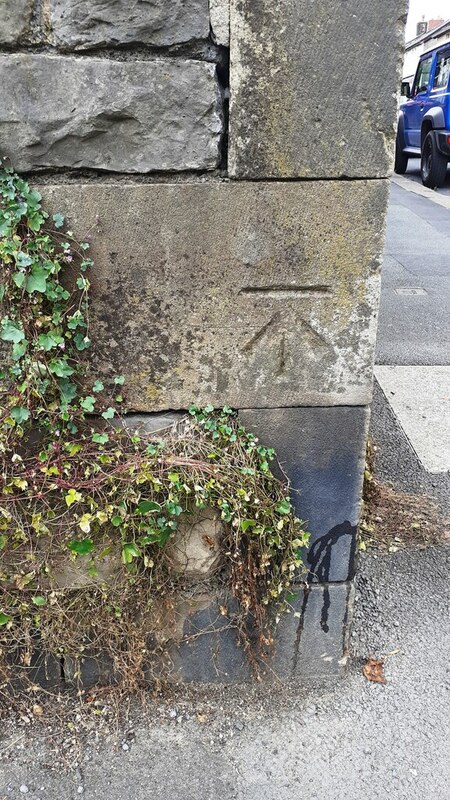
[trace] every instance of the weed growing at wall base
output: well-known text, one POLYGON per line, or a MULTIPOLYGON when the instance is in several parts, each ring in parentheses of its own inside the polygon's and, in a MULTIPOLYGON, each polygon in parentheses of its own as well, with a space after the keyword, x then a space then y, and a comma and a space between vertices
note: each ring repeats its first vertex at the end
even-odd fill
POLYGON ((290 506, 289 487, 275 478, 270 469, 276 454, 243 428, 233 410, 191 407, 185 418, 159 439, 128 430, 119 412, 124 378, 112 376, 108 386, 90 374, 89 273, 93 266, 88 243, 76 243, 59 212, 50 219, 41 204, 41 195, 9 169, 0 170, 1 343, 4 365, 0 373, 0 450, 1 472, 0 523, 0 692, 8 698, 12 676, 36 680, 33 670, 36 652, 44 662, 47 655, 76 665, 85 654, 108 660, 111 678, 132 690, 154 673, 161 674, 164 652, 172 636, 167 622, 181 592, 196 590, 171 567, 170 544, 176 538, 181 518, 200 509, 213 508, 224 523, 221 570, 214 576, 214 588, 226 591, 238 611, 225 610, 255 668, 272 642, 273 608, 281 609, 295 573, 302 567, 302 553, 309 538, 290 506))

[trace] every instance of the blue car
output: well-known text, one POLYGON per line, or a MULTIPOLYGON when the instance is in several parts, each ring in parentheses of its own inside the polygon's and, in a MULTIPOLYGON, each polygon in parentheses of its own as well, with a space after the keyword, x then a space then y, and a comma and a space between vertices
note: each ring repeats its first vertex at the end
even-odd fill
POLYGON ((395 172, 399 174, 405 173, 409 158, 421 157, 421 175, 423 184, 430 188, 440 188, 445 181, 450 152, 450 43, 421 55, 411 90, 408 82, 403 82, 401 92, 405 99, 400 108, 396 141, 395 162, 395 172))

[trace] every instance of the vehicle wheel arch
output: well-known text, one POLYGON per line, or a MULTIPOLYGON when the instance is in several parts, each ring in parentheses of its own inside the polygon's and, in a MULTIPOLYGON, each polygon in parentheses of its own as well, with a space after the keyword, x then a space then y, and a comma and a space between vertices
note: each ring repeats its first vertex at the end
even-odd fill
POLYGON ((440 107, 436 107, 428 110, 423 118, 421 128, 421 145, 422 145, 428 133, 432 130, 446 127, 445 126, 445 121, 443 109, 440 107))

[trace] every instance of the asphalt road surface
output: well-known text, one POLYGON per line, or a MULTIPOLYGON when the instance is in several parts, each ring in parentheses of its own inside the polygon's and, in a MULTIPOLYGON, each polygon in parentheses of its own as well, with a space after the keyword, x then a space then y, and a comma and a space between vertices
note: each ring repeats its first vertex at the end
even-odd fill
POLYGON ((413 161, 406 176, 393 179, 390 198, 382 279, 382 287, 376 357, 374 397, 372 416, 372 435, 378 447, 377 465, 380 476, 405 491, 434 495, 444 512, 450 514, 450 174, 444 189, 435 192, 423 188, 418 173, 418 161, 413 161))

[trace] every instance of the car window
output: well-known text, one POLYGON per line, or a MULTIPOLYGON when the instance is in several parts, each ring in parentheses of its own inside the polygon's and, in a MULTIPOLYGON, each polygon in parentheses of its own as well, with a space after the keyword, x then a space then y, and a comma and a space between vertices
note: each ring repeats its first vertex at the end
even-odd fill
POLYGON ((443 89, 447 88, 448 81, 450 73, 450 50, 438 54, 435 75, 433 85, 433 89, 443 89))
POLYGON ((425 59, 419 63, 418 69, 415 77, 414 82, 412 94, 414 96, 421 92, 427 91, 428 87, 431 69, 432 61, 433 57, 431 55, 429 58, 425 59))

